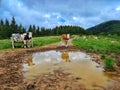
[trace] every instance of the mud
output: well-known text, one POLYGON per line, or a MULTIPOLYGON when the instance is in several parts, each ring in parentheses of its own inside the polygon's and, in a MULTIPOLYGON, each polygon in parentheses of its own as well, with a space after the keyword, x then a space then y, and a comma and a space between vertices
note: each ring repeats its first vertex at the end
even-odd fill
MULTIPOLYGON (((31 58, 31 55, 36 52, 39 52, 51 50, 79 50, 79 49, 73 46, 66 47, 62 46, 58 46, 53 44, 53 45, 46 46, 33 48, 21 49, 17 49, 10 51, 1 51, 0 54, 0 90, 87 90, 84 85, 76 83, 82 78, 80 78, 74 77, 69 74, 71 73, 63 72, 65 71, 59 69, 49 73, 43 74, 39 76, 34 79, 28 80, 25 79, 23 75, 23 67, 22 65, 23 63, 27 63, 28 58, 31 58)), ((115 84, 114 85, 107 88, 103 88, 95 89, 96 90, 119 90, 120 86, 120 79, 119 77, 115 78, 117 77, 113 78, 115 80, 115 84)), ((88 53, 94 58, 93 60, 98 63, 102 65, 102 62, 99 56, 99 55, 92 53, 88 53)), ((97 86, 93 85, 95 86, 93 87, 99 87, 97 86)), ((119 69, 117 70, 119 71, 119 69)), ((119 74, 119 72, 117 73, 119 74)))
POLYGON ((6 52, 4 54, 2 53, 0 57, 0 70, 1 68, 0 72, 1 70, 0 75, 0 90, 12 90, 13 87, 17 87, 18 85, 19 84, 23 82, 23 78, 22 80, 23 76, 22 71, 22 59, 23 61, 22 57, 23 57, 21 53, 17 53, 17 54, 13 52, 10 53, 6 52))
POLYGON ((45 74, 43 74, 38 77, 37 78, 32 80, 28 82, 24 82, 26 83, 24 84, 20 87, 18 88, 21 90, 86 90, 84 86, 85 85, 79 84, 77 82, 78 78, 77 78, 70 76, 70 74, 66 72, 63 72, 65 71, 58 69, 60 70, 55 70, 52 72, 45 74))

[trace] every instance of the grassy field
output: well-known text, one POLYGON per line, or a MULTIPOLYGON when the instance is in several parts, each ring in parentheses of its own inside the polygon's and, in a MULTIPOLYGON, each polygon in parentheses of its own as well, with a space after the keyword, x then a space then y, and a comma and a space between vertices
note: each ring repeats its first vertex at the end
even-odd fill
POLYGON ((119 38, 120 38, 119 36, 106 36, 108 37, 102 36, 79 36, 81 37, 76 36, 78 37, 72 40, 74 41, 72 41, 74 45, 89 52, 100 53, 120 53, 120 42, 119 38), (98 37, 97 38, 97 39, 94 38, 98 37))
MULTIPOLYGON (((61 40, 60 37, 61 36, 50 36, 46 37, 34 37, 33 40, 33 47, 39 46, 37 47, 42 46, 49 44, 59 42, 61 40)), ((11 42, 11 40, 9 39, 3 39, 5 40, 0 40, 0 50, 3 50, 8 49, 6 50, 11 49, 12 49, 11 42)), ((21 48, 22 44, 23 43, 15 43, 15 47, 20 48, 21 48)))
MULTIPOLYGON (((73 39, 72 43, 76 46, 89 52, 100 53, 120 53, 120 42, 119 38, 120 38, 119 36, 106 36, 108 37, 102 36, 76 36, 78 37, 76 38, 73 37, 77 37, 75 36, 71 36, 75 39, 73 39), (94 38, 97 37, 97 40, 94 38)), ((44 46, 45 45, 57 42, 61 41, 60 40, 60 36, 49 36, 47 37, 34 37, 33 39, 33 43, 34 47, 44 46)), ((0 50, 11 49, 12 49, 11 44, 11 40, 9 39, 3 39, 5 40, 0 40, 0 50)), ((16 42, 15 47, 20 48, 21 48, 22 44, 23 43, 17 43, 16 42)))

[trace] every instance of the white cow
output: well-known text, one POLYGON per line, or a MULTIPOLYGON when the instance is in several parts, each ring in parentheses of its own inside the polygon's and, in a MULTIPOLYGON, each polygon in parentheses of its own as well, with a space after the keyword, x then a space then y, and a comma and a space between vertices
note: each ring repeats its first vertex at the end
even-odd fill
POLYGON ((12 48, 14 48, 14 44, 17 42, 19 42, 23 43, 22 47, 26 48, 26 45, 28 47, 32 46, 33 47, 32 34, 32 32, 27 32, 29 33, 25 33, 21 34, 17 33, 12 34, 11 39, 12 44, 12 48), (25 37, 28 36, 27 38, 25 37))

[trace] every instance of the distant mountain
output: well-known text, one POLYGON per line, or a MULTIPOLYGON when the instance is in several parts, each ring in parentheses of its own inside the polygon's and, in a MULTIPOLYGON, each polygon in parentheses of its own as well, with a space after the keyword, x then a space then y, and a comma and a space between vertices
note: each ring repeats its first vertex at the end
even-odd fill
POLYGON ((112 20, 110 21, 104 22, 93 27, 87 29, 88 31, 94 34, 116 34, 120 35, 120 20, 112 20))

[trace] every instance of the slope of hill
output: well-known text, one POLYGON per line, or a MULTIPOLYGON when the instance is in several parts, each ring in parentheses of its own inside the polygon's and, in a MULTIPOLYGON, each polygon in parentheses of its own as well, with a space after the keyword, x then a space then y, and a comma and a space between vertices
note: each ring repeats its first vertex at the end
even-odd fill
POLYGON ((112 20, 110 21, 104 22, 93 27, 86 29, 89 31, 93 33, 94 34, 102 34, 100 33, 107 34, 116 34, 120 35, 120 20, 112 20))

